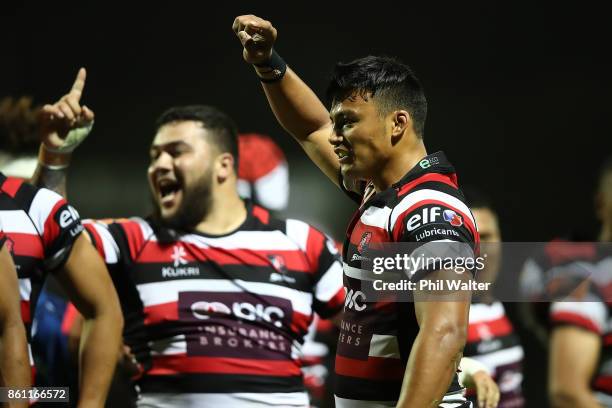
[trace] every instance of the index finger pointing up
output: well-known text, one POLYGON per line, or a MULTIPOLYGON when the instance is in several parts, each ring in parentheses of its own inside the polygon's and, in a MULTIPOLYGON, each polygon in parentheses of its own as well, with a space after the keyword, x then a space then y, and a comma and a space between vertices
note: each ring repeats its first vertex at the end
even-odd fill
POLYGON ((85 68, 80 68, 78 72, 77 76, 72 86, 70 93, 74 95, 77 99, 77 101, 80 100, 85 84, 86 75, 86 71, 85 68))

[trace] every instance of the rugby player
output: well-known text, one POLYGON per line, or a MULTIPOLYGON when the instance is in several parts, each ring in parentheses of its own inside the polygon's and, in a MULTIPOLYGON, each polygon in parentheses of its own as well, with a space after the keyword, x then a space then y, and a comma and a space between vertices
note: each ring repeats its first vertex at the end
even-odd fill
MULTIPOLYGON (((329 87, 331 108, 329 112, 315 95, 273 50, 277 32, 271 23, 253 15, 243 15, 234 20, 233 29, 243 46, 243 59, 255 68, 272 109, 280 124, 300 143, 306 153, 323 172, 355 201, 359 207, 349 226, 343 249, 344 276, 347 293, 336 357, 336 406, 341 407, 379 407, 396 405, 401 407, 468 406, 455 376, 467 335, 469 300, 464 297, 452 302, 422 301, 429 294, 416 292, 414 304, 368 300, 361 287, 368 285, 371 271, 362 269, 365 250, 370 246, 393 242, 417 242, 422 245, 442 241, 460 242, 473 249, 479 240, 474 220, 458 186, 455 171, 442 152, 428 155, 423 142, 427 103, 421 86, 409 67, 391 58, 367 57, 337 66, 329 87)), ((450 275, 443 270, 431 272, 427 277, 431 279, 450 275)), ((469 279, 468 274, 456 274, 455 279, 469 279)))

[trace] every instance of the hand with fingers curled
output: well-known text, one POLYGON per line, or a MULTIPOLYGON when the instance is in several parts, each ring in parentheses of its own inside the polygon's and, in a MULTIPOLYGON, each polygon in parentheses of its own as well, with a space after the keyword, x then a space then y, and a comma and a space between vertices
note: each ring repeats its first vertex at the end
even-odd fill
MULTIPOLYGON (((41 149, 41 155, 52 156, 69 156, 88 135, 93 127, 94 117, 94 112, 80 102, 85 84, 86 74, 86 70, 82 67, 78 73, 76 78, 70 91, 59 99, 56 103, 43 106, 40 113, 40 131, 42 144, 41 149)), ((43 160, 44 163, 50 160, 43 160)))
POLYGON ((270 22, 254 15, 244 15, 235 18, 232 28, 239 39, 243 47, 243 57, 246 62, 252 64, 261 82, 266 83, 272 83, 280 81, 284 76, 288 66, 273 48, 277 37, 277 31, 270 22))
POLYGON ((459 381, 465 386, 475 389, 478 402, 478 408, 497 408, 500 398, 500 391, 498 386, 490 374, 486 366, 477 360, 472 358, 462 357, 460 365, 459 381))
POLYGON ((270 58, 272 54, 272 50, 277 36, 277 31, 270 22, 254 15, 243 15, 235 18, 232 28, 239 39, 243 47, 243 58, 247 63, 256 65, 266 63, 270 58))

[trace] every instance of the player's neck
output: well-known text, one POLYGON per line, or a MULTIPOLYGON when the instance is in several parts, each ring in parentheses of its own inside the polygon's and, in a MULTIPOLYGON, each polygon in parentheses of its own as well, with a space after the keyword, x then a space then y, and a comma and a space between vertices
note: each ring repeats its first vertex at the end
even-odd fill
POLYGON ((420 139, 408 148, 401 150, 398 149, 397 153, 390 157, 389 159, 382 168, 378 176, 372 179, 377 192, 383 191, 390 187, 393 184, 399 181, 414 167, 418 164, 420 160, 428 154, 423 143, 420 139))
POLYGON ((221 235, 229 233, 237 229, 245 220, 247 216, 247 212, 244 201, 240 198, 234 190, 225 194, 214 193, 211 209, 207 215, 196 227, 196 231, 206 234, 217 235, 221 235))

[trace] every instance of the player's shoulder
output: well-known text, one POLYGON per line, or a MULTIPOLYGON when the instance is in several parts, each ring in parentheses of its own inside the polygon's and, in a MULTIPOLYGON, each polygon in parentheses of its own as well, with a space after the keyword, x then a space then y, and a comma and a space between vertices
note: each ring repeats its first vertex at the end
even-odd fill
POLYGON ((66 201, 61 195, 49 189, 43 187, 39 187, 29 183, 24 179, 13 177, 8 177, 0 174, 0 190, 4 196, 10 200, 19 208, 25 211, 30 211, 31 207, 44 203, 47 205, 56 205, 57 203, 66 201))

